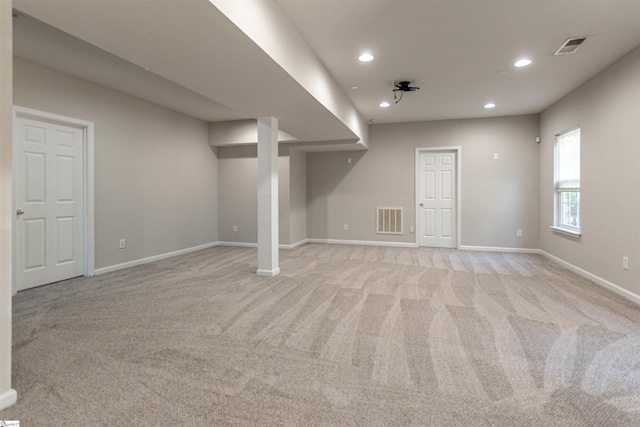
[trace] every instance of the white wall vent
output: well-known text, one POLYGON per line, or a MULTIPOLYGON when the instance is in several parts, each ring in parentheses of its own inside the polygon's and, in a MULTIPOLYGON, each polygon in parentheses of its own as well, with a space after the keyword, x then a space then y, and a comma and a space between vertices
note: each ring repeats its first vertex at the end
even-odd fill
POLYGON ((560 55, 574 53, 583 43, 586 39, 586 37, 578 37, 576 38, 570 38, 565 41, 562 45, 553 55, 560 55))
POLYGON ((399 207, 377 207, 377 234, 403 234, 403 208, 399 207))

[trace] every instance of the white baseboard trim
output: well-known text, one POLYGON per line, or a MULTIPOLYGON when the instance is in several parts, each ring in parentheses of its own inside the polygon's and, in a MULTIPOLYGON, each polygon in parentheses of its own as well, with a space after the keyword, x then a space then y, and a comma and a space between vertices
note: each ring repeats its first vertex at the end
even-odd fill
POLYGON ((309 239, 305 239, 307 238, 304 239, 299 241, 292 244, 282 244, 278 246, 282 249, 293 249, 298 247, 304 244, 309 242, 309 239))
MULTIPOLYGON (((459 250, 476 251, 501 252, 540 254, 578 274, 640 306, 640 296, 626 289, 540 249, 461 245, 459 250)), ((106 267, 95 269, 94 275, 99 275, 176 256, 217 246, 257 247, 257 243, 232 242, 214 242, 197 246, 141 259, 106 267)), ((413 248, 419 247, 416 243, 398 242, 369 241, 307 238, 289 245, 279 245, 283 249, 292 249, 307 243, 341 244, 348 245, 381 246, 413 248)), ((14 404, 17 399, 17 392, 11 389, 0 395, 0 410, 14 404)), ((276 271, 258 270, 257 275, 272 276, 280 272, 276 271)))
POLYGON ((280 272, 280 268, 277 268, 273 270, 263 270, 259 269, 255 272, 258 276, 271 277, 278 275, 280 272))
POLYGON ((111 266, 95 269, 94 275, 100 275, 123 269, 148 263, 196 251, 213 247, 218 246, 220 242, 215 242, 206 244, 184 249, 167 253, 127 262, 111 266))
POLYGON ((519 253, 536 254, 540 254, 540 249, 526 248, 500 247, 483 246, 461 245, 459 249, 461 250, 474 251, 499 252, 519 253))
POLYGON ((17 400, 17 394, 16 390, 12 389, 9 389, 0 395, 0 410, 7 408, 15 404, 17 400))
POLYGON ((240 247, 257 248, 257 243, 243 242, 237 242, 219 241, 221 242, 217 242, 218 246, 223 246, 240 247))
POLYGON ((380 246, 398 247, 415 248, 418 246, 415 243, 403 242, 372 241, 348 240, 326 239, 320 239, 311 238, 307 239, 309 243, 339 244, 350 245, 380 246))
POLYGON ((638 305, 640 305, 640 296, 611 282, 585 270, 559 258, 541 249, 539 253, 549 259, 567 268, 577 274, 592 281, 600 286, 605 288, 621 296, 638 305))
MULTIPOLYGON (((223 241, 218 243, 218 245, 221 246, 241 247, 258 248, 258 243, 242 242, 233 242, 223 241)), ((279 244, 279 249, 293 249, 304 244, 308 242, 308 239, 304 239, 292 244, 279 244)))
MULTIPOLYGON (((123 269, 148 263, 200 250, 218 246, 246 247, 257 248, 257 243, 231 242, 218 241, 206 244, 167 253, 123 263, 111 266, 95 269, 94 275, 100 275, 123 269)), ((278 245, 282 249, 292 249, 302 245, 308 242, 308 238, 292 244, 286 245, 278 245)))

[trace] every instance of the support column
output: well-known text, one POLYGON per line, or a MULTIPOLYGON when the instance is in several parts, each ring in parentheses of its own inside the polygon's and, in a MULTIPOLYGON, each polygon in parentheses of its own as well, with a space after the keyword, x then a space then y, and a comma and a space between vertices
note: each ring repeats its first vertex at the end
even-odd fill
POLYGON ((257 145, 258 159, 257 183, 258 201, 258 265, 257 274, 261 276, 274 276, 280 273, 279 262, 279 243, 278 180, 278 126, 277 119, 273 117, 263 117, 258 119, 258 141, 257 145))

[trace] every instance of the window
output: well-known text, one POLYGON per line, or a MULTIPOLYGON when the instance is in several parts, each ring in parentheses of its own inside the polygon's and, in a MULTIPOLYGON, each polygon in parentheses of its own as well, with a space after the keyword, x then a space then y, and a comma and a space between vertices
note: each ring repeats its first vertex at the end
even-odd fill
POLYGON ((556 200, 555 227, 571 232, 575 234, 579 234, 581 225, 580 212, 580 129, 576 128, 568 131, 557 136, 555 148, 555 180, 556 200))

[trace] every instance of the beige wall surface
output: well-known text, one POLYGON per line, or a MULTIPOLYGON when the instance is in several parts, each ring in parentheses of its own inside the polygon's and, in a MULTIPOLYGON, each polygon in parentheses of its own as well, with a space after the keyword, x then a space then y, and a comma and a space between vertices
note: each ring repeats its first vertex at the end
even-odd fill
POLYGON ((540 154, 540 244, 541 249, 587 271, 640 295, 640 228, 638 221, 640 217, 640 195, 638 191, 640 180, 640 47, 639 47, 542 113, 540 120, 542 140, 540 154), (578 240, 552 232, 548 227, 553 224, 554 197, 553 164, 555 135, 575 126, 581 127, 581 210, 582 238, 578 240), (622 268, 622 256, 628 256, 630 269, 625 272, 622 268))
POLYGON ((294 244, 307 239, 307 169, 306 165, 307 161, 307 157, 306 153, 292 148, 290 151, 290 243, 294 244))
POLYGON ((192 247, 217 241, 217 158, 208 144, 208 125, 204 122, 62 73, 16 58, 14 65, 14 105, 26 107, 94 122, 95 128, 95 267, 100 268, 192 247), (118 249, 118 241, 123 238, 127 241, 125 249, 118 249))
POLYGON ((370 148, 368 152, 308 153, 308 238, 370 241, 415 242, 415 234, 409 233, 409 227, 415 224, 415 147, 436 147, 461 146, 462 245, 519 248, 538 248, 538 145, 535 141, 538 131, 538 115, 495 118, 377 125, 370 128, 370 148), (375 210, 377 206, 404 207, 404 235, 375 234, 375 210), (523 238, 516 238, 516 229, 523 229, 523 238), (348 224, 348 232, 343 229, 343 224, 348 224), (493 160, 496 152, 499 160, 493 160), (353 159, 348 165, 347 158, 353 159))
MULTIPOLYGON (((257 240, 257 146, 253 144, 234 147, 218 147, 219 183, 219 236, 221 242, 251 243, 255 244, 257 240), (238 232, 233 231, 234 224, 238 227, 238 232)), ((290 193, 289 182, 289 149, 283 145, 279 146, 278 167, 279 217, 279 244, 290 244, 290 215, 289 202, 290 193)))
MULTIPOLYGON (((12 271, 11 231, 13 214, 12 209, 12 20, 11 1, 0 1, 0 8, 0 397, 6 400, 6 393, 10 391, 11 387, 12 289, 12 283, 11 279, 12 271)), ((2 407, 9 402, 1 402, 2 407)))

